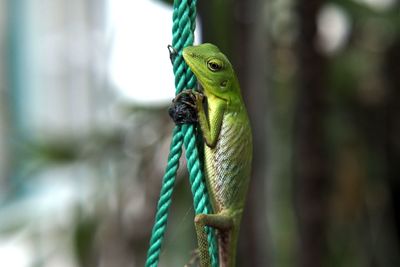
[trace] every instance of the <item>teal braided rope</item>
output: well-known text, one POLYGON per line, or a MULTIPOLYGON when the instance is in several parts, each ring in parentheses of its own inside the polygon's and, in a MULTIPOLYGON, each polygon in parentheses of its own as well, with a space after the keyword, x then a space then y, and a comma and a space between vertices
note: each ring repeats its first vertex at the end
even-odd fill
POLYGON ((150 244, 147 255, 146 267, 153 267, 157 266, 159 259, 160 252, 163 239, 167 224, 168 211, 171 203, 171 197, 173 192, 173 188, 176 178, 177 171, 179 167, 179 160, 181 156, 182 152, 182 148, 183 136, 180 127, 176 126, 173 131, 173 135, 171 143, 170 148, 166 170, 164 175, 161 189, 160 196, 157 207, 157 211, 155 221, 152 232, 152 235, 150 240, 150 244))
MULTIPOLYGON (((193 45, 194 36, 194 32, 196 25, 196 0, 174 0, 173 30, 173 35, 172 46, 177 50, 178 54, 174 59, 173 66, 175 77, 176 95, 186 88, 196 88, 197 82, 195 77, 185 62, 181 53, 184 47, 193 45)), ((195 213, 197 214, 202 213, 206 214, 211 213, 211 209, 204 181, 204 176, 200 167, 198 151, 196 145, 196 137, 193 125, 183 125, 181 130, 184 136, 184 142, 186 153, 187 164, 193 197, 195 213)), ((214 231, 207 226, 206 230, 208 234, 209 251, 211 258, 211 263, 213 267, 218 267, 218 254, 217 243, 215 238, 214 231)))
MULTIPOLYGON (((205 184, 196 143, 195 127, 192 125, 183 125, 174 128, 165 174, 163 178, 162 186, 158 203, 156 216, 147 256, 146 267, 153 267, 157 266, 167 224, 168 211, 171 203, 171 198, 176 177, 177 170, 179 167, 179 161, 182 151, 182 141, 185 145, 187 164, 193 197, 195 214, 203 213, 207 214, 212 212, 205 184)), ((187 88, 195 88, 197 83, 196 78, 183 60, 182 53, 183 48, 193 44, 196 15, 196 0, 174 0, 172 33, 173 35, 172 45, 178 53, 173 62, 173 68, 175 79, 176 94, 187 88)), ((207 227, 208 240, 212 267, 218 267, 218 254, 217 245, 213 229, 207 227)))

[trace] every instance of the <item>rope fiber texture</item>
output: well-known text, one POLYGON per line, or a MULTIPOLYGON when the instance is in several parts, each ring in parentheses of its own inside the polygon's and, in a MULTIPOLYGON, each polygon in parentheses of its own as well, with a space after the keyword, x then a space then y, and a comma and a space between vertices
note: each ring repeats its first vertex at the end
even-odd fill
MULTIPOLYGON (((194 124, 184 124, 175 126, 171 143, 166 170, 164 175, 153 228, 145 266, 148 267, 156 267, 158 263, 164 235, 167 225, 168 211, 170 206, 173 189, 179 164, 179 159, 182 153, 182 144, 185 146, 187 165, 193 198, 194 208, 196 214, 202 213, 207 214, 212 213, 204 180, 204 177, 197 147, 196 130, 194 124)), ((196 25, 196 0, 175 0, 173 7, 172 46, 178 53, 173 60, 173 70, 175 77, 175 81, 176 95, 186 88, 196 88, 197 81, 194 75, 186 64, 182 56, 182 51, 184 47, 193 45, 194 37, 194 32, 196 25)), ((211 228, 205 227, 208 234, 209 249, 212 267, 218 267, 218 253, 217 244, 214 232, 211 228)))

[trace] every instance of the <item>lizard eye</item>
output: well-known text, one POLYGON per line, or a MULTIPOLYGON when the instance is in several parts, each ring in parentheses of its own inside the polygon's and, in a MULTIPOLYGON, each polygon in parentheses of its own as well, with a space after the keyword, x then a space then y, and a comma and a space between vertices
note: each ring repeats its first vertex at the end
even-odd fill
POLYGON ((219 60, 212 59, 207 62, 207 66, 210 70, 214 72, 218 71, 222 69, 222 62, 218 61, 219 60))

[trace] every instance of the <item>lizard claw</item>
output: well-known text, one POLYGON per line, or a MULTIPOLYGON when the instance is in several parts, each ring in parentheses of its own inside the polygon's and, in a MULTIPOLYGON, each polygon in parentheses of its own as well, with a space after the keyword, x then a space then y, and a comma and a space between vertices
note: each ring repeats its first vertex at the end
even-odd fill
MULTIPOLYGON (((187 103, 191 106, 195 108, 199 105, 203 103, 205 97, 204 94, 198 91, 193 90, 189 89, 188 89, 181 91, 175 98, 174 100, 177 100, 181 98, 182 96, 186 98, 187 97, 189 97, 191 101, 190 103, 187 103)), ((186 101, 185 99, 184 101, 186 101)))
POLYGON ((172 45, 168 45, 167 47, 169 51, 169 56, 172 64, 173 64, 175 59, 178 54, 178 52, 172 45))
POLYGON ((197 92, 190 89, 186 89, 177 94, 175 98, 173 99, 173 103, 180 102, 184 103, 190 106, 195 109, 196 109, 196 99, 197 101, 196 94, 197 92), (180 100, 181 99, 183 100, 180 100))
POLYGON ((203 103, 205 97, 203 93, 196 91, 192 91, 193 96, 195 99, 196 105, 199 105, 203 103))

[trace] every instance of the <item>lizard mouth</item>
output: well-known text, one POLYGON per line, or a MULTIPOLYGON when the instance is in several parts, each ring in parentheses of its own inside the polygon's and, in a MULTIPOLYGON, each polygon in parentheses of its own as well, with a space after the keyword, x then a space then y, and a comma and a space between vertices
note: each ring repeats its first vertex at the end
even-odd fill
POLYGON ((207 95, 212 95, 214 97, 226 102, 228 102, 228 99, 220 96, 211 92, 203 87, 203 86, 199 80, 198 83, 197 90, 201 93, 207 97, 207 95))

